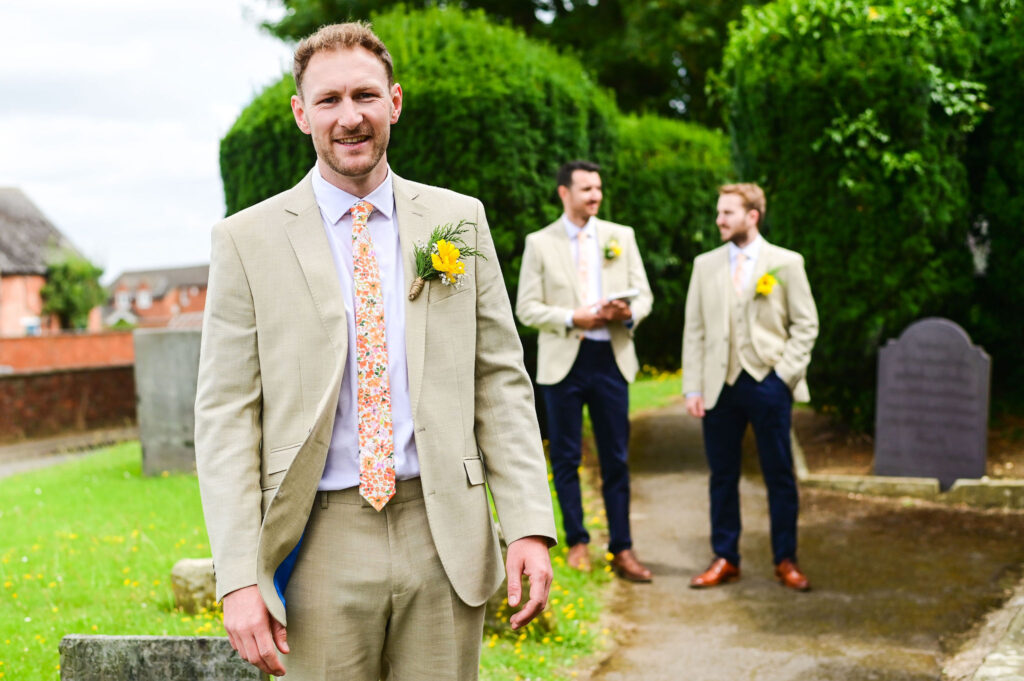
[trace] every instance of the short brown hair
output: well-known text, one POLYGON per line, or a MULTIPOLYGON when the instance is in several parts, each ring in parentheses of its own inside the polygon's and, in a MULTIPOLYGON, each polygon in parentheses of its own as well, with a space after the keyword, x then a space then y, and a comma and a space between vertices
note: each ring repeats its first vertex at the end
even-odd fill
POLYGON ((719 196, 729 194, 734 194, 741 197, 745 211, 757 210, 759 214, 758 221, 758 228, 763 222, 766 209, 766 201, 765 194, 762 188, 755 183, 734 183, 724 185, 718 188, 719 196))
POLYGON ((327 25, 302 40, 296 48, 293 60, 293 73, 297 94, 302 98, 302 77, 312 57, 319 52, 330 50, 347 49, 362 47, 376 56, 384 66, 387 74, 389 87, 394 84, 393 65, 392 58, 386 46, 372 30, 370 24, 362 21, 327 25))

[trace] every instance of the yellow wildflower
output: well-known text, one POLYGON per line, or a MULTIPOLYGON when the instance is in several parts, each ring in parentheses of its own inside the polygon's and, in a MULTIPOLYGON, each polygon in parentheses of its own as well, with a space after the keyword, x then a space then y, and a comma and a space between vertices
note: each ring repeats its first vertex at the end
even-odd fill
POLYGON ((879 11, 873 6, 868 6, 868 18, 873 21, 878 20, 881 16, 879 11))
POLYGON ((465 273, 465 265, 458 260, 461 254, 460 250, 451 243, 444 240, 438 240, 436 243, 437 252, 431 254, 431 258, 434 269, 439 272, 451 276, 465 273))
POLYGON ((766 296, 771 294, 778 281, 771 273, 766 273, 757 281, 756 288, 756 294, 766 296))

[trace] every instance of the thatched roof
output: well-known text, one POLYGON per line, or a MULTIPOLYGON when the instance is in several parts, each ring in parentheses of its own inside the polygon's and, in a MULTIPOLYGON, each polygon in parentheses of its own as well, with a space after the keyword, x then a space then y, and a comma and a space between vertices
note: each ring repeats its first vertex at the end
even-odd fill
POLYGON ((49 261, 63 251, 68 250, 77 253, 72 245, 20 189, 12 187, 0 187, 0 275, 29 274, 45 275, 49 261))

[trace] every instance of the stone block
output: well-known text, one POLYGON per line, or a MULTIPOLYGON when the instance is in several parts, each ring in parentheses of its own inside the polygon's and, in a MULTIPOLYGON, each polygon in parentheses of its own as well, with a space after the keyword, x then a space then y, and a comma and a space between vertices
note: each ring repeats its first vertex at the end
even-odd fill
POLYGON ((201 333, 197 330, 142 329, 134 331, 136 404, 143 458, 143 474, 158 475, 164 472, 195 472, 194 429, 194 406, 196 394, 201 333))
POLYGON ((892 497, 912 497, 929 500, 934 500, 939 494, 939 480, 932 478, 918 478, 871 476, 839 475, 808 474, 800 480, 801 486, 822 488, 851 493, 892 497))
POLYGON ((175 602, 175 606, 190 614, 194 614, 203 608, 212 609, 216 602, 216 590, 215 577, 212 557, 201 559, 181 559, 172 568, 171 579, 175 602))
POLYGON ((64 637, 59 644, 61 681, 266 681, 270 678, 240 658, 231 647, 227 638, 209 637, 127 636, 97 636, 72 634, 64 637))
POLYGON ((976 507, 1019 509, 1024 509, 1024 480, 961 479, 955 482, 951 489, 944 495, 946 501, 953 503, 962 503, 976 507))

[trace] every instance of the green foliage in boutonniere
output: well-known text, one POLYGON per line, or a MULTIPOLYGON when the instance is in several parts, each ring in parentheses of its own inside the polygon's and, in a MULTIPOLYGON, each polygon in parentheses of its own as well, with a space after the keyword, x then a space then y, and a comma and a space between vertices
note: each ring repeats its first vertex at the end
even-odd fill
POLYGON ((766 297, 771 294, 775 287, 781 283, 777 277, 779 268, 773 268, 760 277, 757 282, 755 290, 756 292, 755 297, 762 296, 766 297))
POLYGON ((434 227, 428 243, 418 242, 414 248, 416 272, 417 277, 412 284, 409 294, 409 300, 415 300, 421 292, 426 281, 438 278, 446 285, 460 287, 466 278, 464 257, 486 257, 475 249, 468 246, 462 236, 468 231, 467 225, 475 228, 476 224, 463 219, 457 225, 450 223, 434 227))
POLYGON ((617 240, 613 237, 608 240, 604 246, 603 250, 605 261, 611 261, 622 255, 622 249, 617 240))

